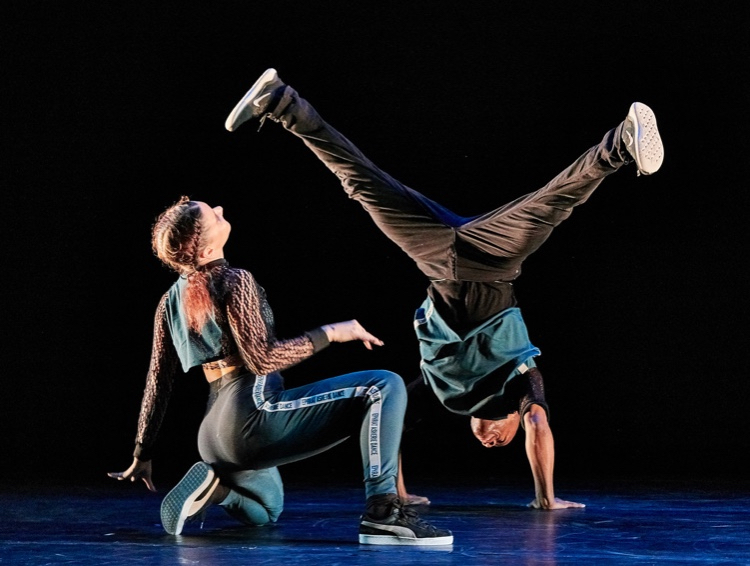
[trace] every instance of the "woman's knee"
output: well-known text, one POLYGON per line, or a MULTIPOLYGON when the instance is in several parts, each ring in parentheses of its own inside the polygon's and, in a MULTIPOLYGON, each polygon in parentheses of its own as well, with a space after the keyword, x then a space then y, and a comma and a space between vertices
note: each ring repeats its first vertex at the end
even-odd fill
POLYGON ((405 383, 402 377, 397 373, 387 370, 375 370, 375 374, 377 385, 382 391, 390 393, 392 395, 402 396, 405 398, 407 393, 405 383))

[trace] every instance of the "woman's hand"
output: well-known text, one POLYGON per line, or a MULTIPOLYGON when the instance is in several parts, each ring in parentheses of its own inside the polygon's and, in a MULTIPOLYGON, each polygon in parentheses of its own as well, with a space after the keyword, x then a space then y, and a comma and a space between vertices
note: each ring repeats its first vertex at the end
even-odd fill
POLYGON ((385 343, 367 331, 355 319, 350 321, 342 322, 326 325, 322 327, 328 337, 330 342, 346 342, 355 340, 359 340, 363 342, 366 348, 372 350, 373 345, 381 346, 385 343))
POLYGON ((152 466, 151 461, 141 461, 134 457, 132 465, 127 470, 120 472, 108 473, 108 476, 116 479, 120 481, 127 480, 134 482, 140 479, 143 480, 149 490, 154 492, 157 491, 152 481, 152 466))

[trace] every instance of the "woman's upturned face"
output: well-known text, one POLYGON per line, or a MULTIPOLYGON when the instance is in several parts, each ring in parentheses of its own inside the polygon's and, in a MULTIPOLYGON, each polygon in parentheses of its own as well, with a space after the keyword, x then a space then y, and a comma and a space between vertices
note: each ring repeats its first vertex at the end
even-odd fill
POLYGON ((202 233, 206 247, 211 247, 217 249, 221 249, 227 242, 231 229, 231 224, 224 219, 222 206, 211 207, 204 202, 198 202, 201 212, 202 233))

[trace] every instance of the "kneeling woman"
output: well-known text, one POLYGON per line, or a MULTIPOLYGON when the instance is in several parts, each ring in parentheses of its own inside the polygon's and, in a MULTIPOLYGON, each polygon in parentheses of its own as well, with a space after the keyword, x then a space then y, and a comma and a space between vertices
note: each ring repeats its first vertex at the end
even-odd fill
POLYGON ((365 544, 452 544, 450 531, 435 528, 412 513, 405 513, 397 494, 398 453, 406 404, 405 384, 399 375, 385 370, 367 370, 334 377, 286 390, 280 372, 308 358, 333 342, 362 341, 368 349, 383 343, 354 320, 325 325, 288 340, 275 337, 274 318, 265 293, 249 271, 229 266, 223 251, 232 229, 221 208, 183 197, 159 215, 152 232, 152 248, 161 261, 180 276, 160 300, 155 317, 152 356, 140 413, 133 463, 126 471, 108 474, 118 480, 143 480, 153 491, 151 453, 178 371, 201 365, 210 384, 208 407, 199 431, 198 446, 202 461, 195 464, 161 504, 162 523, 169 534, 181 533, 185 520, 198 514, 213 503, 223 506, 231 515, 250 525, 276 521, 280 512, 284 493, 275 466, 311 457, 353 436, 359 434, 366 495, 366 508, 360 524, 359 541, 365 544))

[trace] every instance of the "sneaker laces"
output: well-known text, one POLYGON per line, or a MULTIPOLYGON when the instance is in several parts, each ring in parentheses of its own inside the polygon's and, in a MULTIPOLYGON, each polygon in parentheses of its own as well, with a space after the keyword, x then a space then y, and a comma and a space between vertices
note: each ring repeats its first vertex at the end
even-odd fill
POLYGON ((257 130, 257 132, 260 132, 261 129, 265 123, 266 119, 271 115, 268 113, 261 115, 259 122, 259 126, 257 130))
POLYGON ((431 533, 435 533, 438 529, 420 517, 417 511, 408 507, 403 505, 400 499, 394 502, 394 507, 397 509, 399 517, 406 522, 417 527, 428 530, 431 533))

